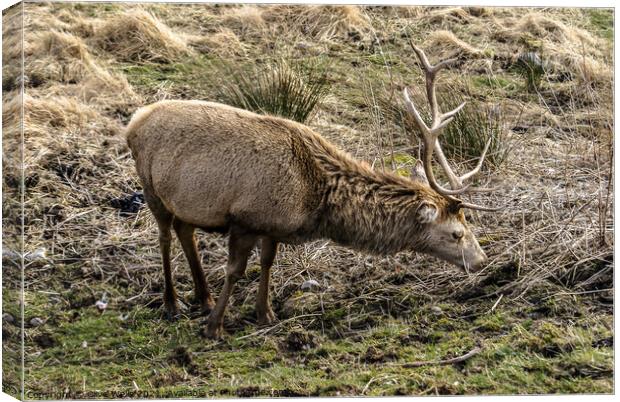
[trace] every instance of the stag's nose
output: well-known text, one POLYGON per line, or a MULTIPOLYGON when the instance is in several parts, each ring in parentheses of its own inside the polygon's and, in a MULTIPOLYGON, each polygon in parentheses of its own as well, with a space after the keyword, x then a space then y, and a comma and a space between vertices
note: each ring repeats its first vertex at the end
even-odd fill
POLYGON ((476 256, 476 257, 472 262, 470 266, 470 271, 475 272, 479 271, 482 267, 483 268, 488 258, 487 256, 482 249, 480 249, 476 256))

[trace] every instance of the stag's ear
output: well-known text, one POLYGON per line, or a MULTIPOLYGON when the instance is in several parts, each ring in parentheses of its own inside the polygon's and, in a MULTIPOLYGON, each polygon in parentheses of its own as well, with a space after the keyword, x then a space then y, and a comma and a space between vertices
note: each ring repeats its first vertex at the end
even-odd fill
POLYGON ((418 160, 415 165, 411 170, 411 174, 410 176, 411 180, 416 181, 422 183, 426 185, 429 185, 429 183, 424 170, 422 162, 418 160))
POLYGON ((417 217, 419 222, 423 224, 428 224, 433 222, 437 219, 438 215, 438 211, 437 207, 433 202, 423 201, 418 208, 416 212, 417 217))

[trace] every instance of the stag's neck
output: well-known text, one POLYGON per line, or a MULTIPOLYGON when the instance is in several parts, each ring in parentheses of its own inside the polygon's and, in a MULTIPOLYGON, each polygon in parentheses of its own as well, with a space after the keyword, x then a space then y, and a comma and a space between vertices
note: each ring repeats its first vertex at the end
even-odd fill
POLYGON ((417 222, 416 211, 423 200, 433 196, 431 190, 420 184, 414 183, 390 173, 375 172, 360 164, 344 166, 341 165, 328 175, 328 189, 321 236, 327 237, 340 244, 375 254, 390 254, 407 249, 414 249, 424 235, 422 225, 417 222))

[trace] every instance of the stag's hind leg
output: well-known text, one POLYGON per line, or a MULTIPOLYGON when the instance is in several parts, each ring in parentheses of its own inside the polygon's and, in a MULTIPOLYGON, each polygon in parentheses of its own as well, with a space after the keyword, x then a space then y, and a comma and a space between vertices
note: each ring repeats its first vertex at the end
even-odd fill
POLYGON ((148 206, 156 220, 159 231, 159 243, 164 273, 164 296, 163 294, 164 307, 167 319, 172 320, 179 314, 179 308, 177 302, 177 297, 172 280, 172 274, 170 258, 171 237, 171 228, 173 219, 173 215, 166 209, 160 199, 154 195, 145 187, 144 194, 148 206))
POLYGON ((195 227, 176 218, 175 217, 173 224, 174 229, 181 244, 185 255, 190 267, 194 284, 194 296, 196 301, 200 303, 202 313, 210 313, 213 308, 215 303, 209 291, 196 247, 195 232, 195 227))
POLYGON ((223 318, 228 301, 237 280, 243 276, 247 265, 248 258, 257 240, 256 236, 239 232, 231 229, 229 243, 229 252, 228 263, 226 269, 226 275, 223 287, 219 296, 215 307, 209 316, 207 322, 207 326, 204 333, 206 337, 216 339, 221 337, 223 330, 223 318))
POLYGON ((259 287, 257 295, 256 304, 257 321, 259 325, 267 325, 272 323, 275 319, 275 315, 271 308, 269 300, 269 291, 270 269, 273 264, 277 251, 278 243, 270 238, 263 238, 261 242, 261 254, 260 258, 261 268, 259 287))

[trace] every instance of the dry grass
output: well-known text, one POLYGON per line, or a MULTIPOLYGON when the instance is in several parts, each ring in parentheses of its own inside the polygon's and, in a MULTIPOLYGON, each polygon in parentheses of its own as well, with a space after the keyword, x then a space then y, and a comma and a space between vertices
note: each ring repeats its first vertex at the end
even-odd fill
POLYGON ((475 57, 481 55, 482 51, 472 46, 459 38, 453 33, 450 31, 441 30, 443 31, 437 31, 430 33, 424 44, 425 47, 431 49, 442 49, 441 53, 434 55, 441 59, 451 58, 460 56, 465 57, 475 57))
POLYGON ((241 41, 236 33, 231 29, 227 27, 222 27, 215 32, 202 36, 192 36, 188 37, 188 45, 200 52, 204 54, 211 54, 221 58, 232 58, 245 55, 247 46, 243 43, 241 41))
POLYGON ((173 32, 150 13, 139 9, 134 9, 118 15, 108 21, 95 32, 95 42, 101 49, 114 55, 121 61, 132 62, 149 61, 154 62, 170 62, 191 53, 184 40, 178 35, 173 32))
POLYGON ((355 31, 363 33, 367 33, 371 26, 368 18, 358 6, 310 6, 301 8, 292 6, 277 6, 270 7, 263 12, 263 18, 268 21, 287 25, 292 28, 306 35, 308 35, 320 41, 332 39, 336 37, 345 37, 351 32, 355 31))
POLYGON ((611 67, 603 57, 608 51, 607 44, 600 38, 596 38, 587 31, 573 26, 569 26, 562 22, 536 13, 528 13, 520 17, 505 18, 501 21, 495 20, 498 28, 493 38, 513 44, 533 48, 540 51, 554 63, 555 69, 566 70, 579 79, 587 83, 595 82, 605 84, 609 83, 613 74, 611 67))

